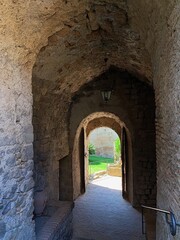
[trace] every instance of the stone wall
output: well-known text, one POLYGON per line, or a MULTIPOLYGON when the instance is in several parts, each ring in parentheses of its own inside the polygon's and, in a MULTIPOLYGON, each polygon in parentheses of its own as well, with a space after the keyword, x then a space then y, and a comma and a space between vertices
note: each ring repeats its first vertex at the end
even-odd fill
POLYGON ((0 151, 0 181, 1 185, 0 198, 0 238, 5 240, 16 239, 21 240, 28 239, 35 239, 34 224, 32 220, 33 214, 33 188, 34 184, 33 179, 33 149, 32 144, 33 138, 32 115, 32 90, 31 86, 32 70, 36 55, 39 49, 46 43, 48 36, 58 29, 57 25, 61 25, 59 22, 59 14, 61 11, 57 10, 57 7, 66 5, 60 1, 53 2, 49 1, 44 2, 40 1, 35 1, 30 3, 25 1, 0 1, 0 13, 1 17, 0 26, 0 53, 1 57, 0 68, 0 81, 1 85, 0 94, 0 151), (54 16, 55 11, 58 16, 54 16))
POLYGON ((95 147, 96 152, 94 153, 98 156, 100 156, 114 158, 114 141, 118 138, 119 138, 116 132, 113 131, 113 130, 106 127, 101 127, 92 131, 89 136, 89 143, 94 145, 95 147))
POLYGON ((32 145, 33 135, 33 130, 31 121, 32 113, 31 109, 32 105, 30 77, 31 73, 28 67, 19 66, 15 59, 10 59, 8 54, 3 55, 1 51, 0 76, 0 81, 1 85, 0 92, 0 152, 0 226, 0 238, 5 240, 14 239, 25 239, 28 235, 32 239, 34 239, 34 224, 32 220, 33 208, 32 204, 34 183, 32 175, 33 175, 33 149, 32 145))
POLYGON ((116 81, 116 87, 111 99, 108 104, 104 104, 100 92, 101 86, 105 86, 102 80, 106 78, 104 74, 90 86, 94 85, 91 89, 88 86, 79 92, 73 105, 70 118, 70 122, 71 126, 70 131, 73 132, 85 117, 94 112, 98 112, 103 111, 112 113, 119 117, 121 121, 125 123, 130 132, 132 141, 133 151, 132 149, 133 161, 133 166, 134 184, 133 188, 134 194, 134 205, 138 205, 142 203, 153 205, 156 203, 156 172, 155 149, 155 125, 154 121, 155 113, 154 114, 155 109, 154 94, 152 88, 134 78, 126 73, 115 70, 111 70, 108 74, 111 81, 113 77, 116 81))
MULTIPOLYGON (((153 75, 156 100, 156 147, 157 151, 156 155, 157 161, 157 207, 164 209, 171 209, 175 214, 178 221, 180 218, 180 210, 179 201, 180 197, 179 178, 180 174, 179 167, 179 160, 180 148, 178 147, 180 143, 179 126, 180 111, 179 110, 179 97, 180 75, 179 71, 180 67, 178 58, 179 60, 180 18, 179 20, 180 5, 179 1, 156 1, 147 8, 144 8, 144 1, 139 1, 141 2, 139 6, 135 6, 132 0, 130 7, 130 14, 133 20, 132 23, 134 30, 139 31, 142 40, 144 40, 151 56, 153 68, 153 75), (140 11, 142 13, 140 18, 139 15, 140 11)), ((179 239, 180 235, 180 230, 177 228, 177 235, 173 238, 170 233, 169 228, 163 215, 159 214, 157 222, 157 239, 162 240, 179 239)))
MULTIPOLYGON (((158 177, 157 180, 158 186, 157 203, 159 207, 173 211, 178 221, 180 218, 180 207, 179 203, 180 195, 180 190, 179 186, 180 182, 179 176, 180 176, 180 167, 179 163, 180 159, 180 150, 179 146, 180 142, 179 122, 180 116, 180 106, 179 102, 180 84, 180 73, 179 71, 180 67, 179 56, 180 32, 177 30, 180 29, 180 22, 179 18, 180 4, 179 7, 174 9, 167 23, 168 27, 164 27, 164 37, 163 41, 157 42, 157 48, 158 50, 155 54, 154 58, 157 67, 154 74, 155 78, 156 100, 156 104, 157 108, 156 113, 157 122, 156 126, 157 136, 157 173, 158 177), (160 58, 160 62, 156 60, 160 58), (166 51, 162 50, 166 48, 166 51)), ((157 224, 157 239, 172 239, 169 232, 169 227, 167 226, 160 232, 160 226, 165 223, 165 218, 159 216, 157 224)), ((180 235, 180 230, 178 227, 177 234, 173 239, 179 239, 180 235)))
MULTIPOLYGON (((68 147, 68 132, 67 130, 68 124, 67 120, 69 103, 66 95, 61 96, 57 95, 49 95, 43 96, 39 94, 38 90, 41 89, 41 82, 34 79, 33 83, 34 97, 33 119, 34 133, 34 157, 35 169, 34 173, 35 183, 35 190, 44 189, 48 192, 49 200, 57 200, 60 196, 59 189, 63 185, 58 181, 63 181, 63 184, 68 185, 71 178, 71 174, 65 174, 67 181, 61 177, 59 177, 59 166, 62 170, 61 166, 64 164, 63 158, 68 155, 69 150, 68 147)), ((69 165, 67 157, 65 165, 69 165)), ((62 199, 62 195, 60 200, 71 200, 69 199, 62 199)))

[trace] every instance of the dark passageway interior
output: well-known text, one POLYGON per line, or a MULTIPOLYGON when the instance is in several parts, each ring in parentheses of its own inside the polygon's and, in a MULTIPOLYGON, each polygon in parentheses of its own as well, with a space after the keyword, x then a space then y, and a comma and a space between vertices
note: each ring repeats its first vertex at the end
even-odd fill
MULTIPOLYGON (((116 131, 122 140, 122 157, 124 161, 122 161, 124 171, 123 172, 123 195, 131 202, 134 207, 143 204, 141 203, 155 205, 156 203, 156 168, 155 145, 155 112, 154 93, 151 87, 135 78, 126 72, 112 68, 108 72, 103 74, 97 78, 91 83, 84 87, 77 93, 71 106, 70 125, 70 142, 76 142, 78 138, 77 133, 75 138, 76 129, 81 128, 85 129, 85 139, 89 134, 89 132, 98 127, 105 126, 110 127, 116 131), (115 81, 115 86, 111 98, 108 103, 104 103, 100 93, 105 84, 105 80, 107 85, 115 81), (112 120, 115 119, 111 116, 106 117, 106 114, 97 115, 103 111, 114 115, 119 120, 112 120), (129 197, 125 192, 127 187, 129 190, 129 197), (127 173, 124 169, 129 168, 127 173)), ((76 162, 76 148, 74 148, 72 161, 74 165, 76 162)), ((78 175, 78 167, 75 166, 73 174, 78 175)), ((80 148, 84 148, 83 144, 80 148)), ((85 153, 89 150, 85 149, 85 153)), ((72 187, 76 188, 76 184, 72 187)))
MULTIPOLYGON (((48 203, 51 207, 58 200, 71 202, 85 192, 88 181, 88 145, 87 147, 89 133, 94 129, 98 127, 109 127, 115 130, 122 142, 121 154, 122 160, 122 195, 127 200, 135 207, 140 207, 141 204, 149 204, 152 206, 156 206, 156 171, 155 148, 155 113, 154 92, 151 86, 143 82, 127 72, 111 66, 109 70, 94 79, 89 83, 81 87, 72 98, 72 102, 66 110, 67 114, 63 115, 59 115, 60 102, 56 95, 50 93, 42 96, 42 90, 36 86, 36 77, 33 82, 34 96, 34 119, 35 139, 34 143, 35 165, 35 187, 42 189, 47 192, 48 198, 48 203), (68 127, 68 138, 69 154, 60 159, 55 160, 58 152, 61 148, 56 145, 57 141, 64 144, 64 139, 59 134, 59 128, 64 122, 68 127), (110 100, 106 103, 102 99, 101 92, 104 87, 112 86, 113 82, 113 87, 110 100), (41 109, 46 109, 43 120, 41 117, 41 109), (53 107, 48 106, 53 99, 54 103, 53 107), (53 114, 53 121, 51 121, 52 115, 53 114)), ((64 106, 68 106, 68 100, 64 106)))

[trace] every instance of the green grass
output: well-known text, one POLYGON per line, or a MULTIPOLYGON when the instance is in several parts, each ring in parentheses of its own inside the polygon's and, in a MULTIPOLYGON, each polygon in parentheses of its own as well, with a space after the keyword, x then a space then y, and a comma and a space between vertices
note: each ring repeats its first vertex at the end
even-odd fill
POLYGON ((107 165, 110 163, 114 163, 114 159, 112 158, 106 158, 98 156, 93 155, 89 155, 89 174, 93 174, 99 171, 105 170, 107 169, 107 165))

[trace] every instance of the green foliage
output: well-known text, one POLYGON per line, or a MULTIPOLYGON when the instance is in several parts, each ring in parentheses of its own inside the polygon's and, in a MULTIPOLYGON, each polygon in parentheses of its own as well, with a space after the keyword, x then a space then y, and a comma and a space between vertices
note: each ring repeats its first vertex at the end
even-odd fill
POLYGON ((95 146, 94 145, 90 143, 88 147, 89 155, 91 155, 95 154, 96 150, 95 152, 95 146))
POLYGON ((121 147, 120 140, 118 137, 114 142, 114 159, 115 161, 119 161, 120 160, 121 152, 121 147))
POLYGON ((107 170, 107 165, 110 163, 114 163, 114 159, 110 158, 106 158, 98 156, 89 156, 89 174, 93 174, 100 171, 105 170, 107 170))

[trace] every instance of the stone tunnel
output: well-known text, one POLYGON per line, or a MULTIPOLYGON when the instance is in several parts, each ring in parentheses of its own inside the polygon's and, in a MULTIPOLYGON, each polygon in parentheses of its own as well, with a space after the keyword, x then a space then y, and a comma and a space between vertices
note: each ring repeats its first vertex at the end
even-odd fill
MULTIPOLYGON (((0 71, 1 86, 0 91, 0 158, 0 239, 8 240, 13 239, 21 240, 28 239, 36 239, 35 232, 35 222, 33 217, 34 207, 34 193, 39 190, 46 190, 49 202, 66 201, 72 202, 85 191, 87 180, 84 161, 79 160, 87 149, 83 147, 89 132, 98 127, 105 126, 111 128, 127 141, 127 166, 128 174, 124 196, 135 208, 143 204, 170 210, 180 219, 180 209, 179 205, 180 193, 180 172, 179 168, 180 152, 180 133, 179 129, 180 109, 180 46, 180 5, 179 1, 173 0, 136 1, 130 0, 74 0, 34 1, 14 0, 12 1, 0 1, 0 52, 1 56, 0 71), (108 103, 104 103, 100 94, 103 89, 113 87, 112 96, 108 103)), ((156 240, 172 239, 166 220, 159 214, 156 220, 156 240)), ((173 239, 179 239, 179 230, 173 239)))

